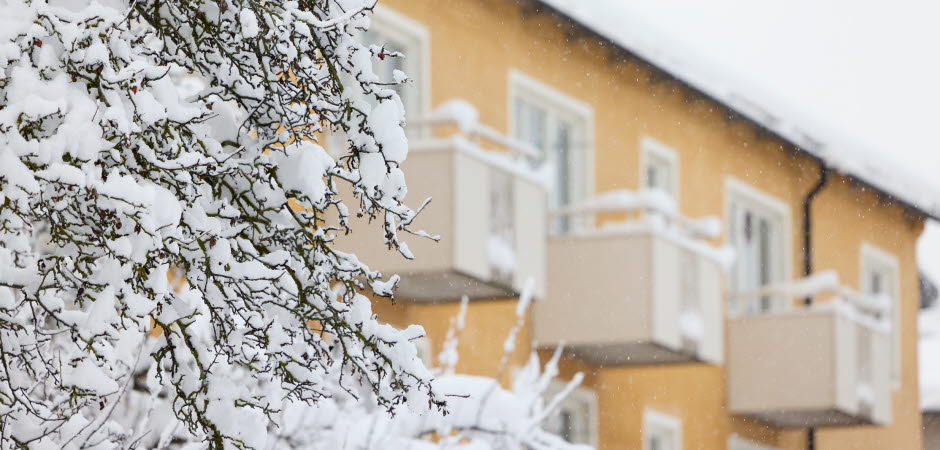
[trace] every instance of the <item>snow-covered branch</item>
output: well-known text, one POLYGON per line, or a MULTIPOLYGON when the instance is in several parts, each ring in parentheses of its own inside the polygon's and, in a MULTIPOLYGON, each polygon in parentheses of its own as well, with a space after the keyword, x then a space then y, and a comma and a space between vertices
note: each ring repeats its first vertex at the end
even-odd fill
MULTIPOLYGON (((464 449, 469 450, 569 450, 588 449, 585 445, 573 444, 543 429, 542 424, 581 381, 582 375, 578 374, 558 393, 548 396, 551 383, 557 376, 562 349, 558 348, 551 359, 543 366, 534 352, 524 366, 518 370, 509 389, 500 385, 498 373, 495 378, 455 373, 454 366, 459 358, 457 350, 468 303, 464 300, 458 313, 453 319, 438 360, 436 389, 448 398, 446 411, 399 407, 394 415, 390 415, 348 395, 337 395, 312 407, 297 406, 284 410, 283 427, 275 432, 277 437, 269 448, 278 448, 288 442, 299 448, 323 450, 341 448, 374 449, 404 448, 422 450, 464 449)), ((503 349, 505 362, 516 347, 518 326, 524 321, 532 283, 523 295, 517 310, 519 321, 509 332, 503 349)))
POLYGON ((173 446, 186 436, 214 448, 262 447, 270 421, 291 405, 314 405, 340 392, 365 398, 387 411, 404 402, 435 408, 445 403, 430 388, 431 374, 416 357, 412 339, 424 333, 416 326, 401 331, 375 321, 366 292, 389 296, 394 285, 331 243, 335 233, 345 233, 349 209, 336 192, 345 188, 354 192, 359 212, 384 222, 383 237, 389 248, 399 248, 397 235, 416 215, 403 201, 407 189, 399 166, 407 154, 402 103, 391 86, 402 80, 380 80, 372 70, 373 51, 356 40, 374 3, 351 0, 251 1, 229 0, 64 0, 1 0, 0 5, 0 267, 0 438, 20 446, 87 447, 173 446), (335 161, 316 142, 323 132, 340 131, 349 138, 347 151, 335 161), (201 88, 191 95, 181 95, 181 79, 194 79, 201 88))

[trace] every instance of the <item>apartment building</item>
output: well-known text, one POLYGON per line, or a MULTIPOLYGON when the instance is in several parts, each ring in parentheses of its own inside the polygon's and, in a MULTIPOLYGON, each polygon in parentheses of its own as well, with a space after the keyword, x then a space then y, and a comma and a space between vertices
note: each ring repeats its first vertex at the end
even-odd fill
POLYGON ((916 182, 876 160, 856 160, 859 153, 824 134, 805 133, 797 117, 777 116, 759 105, 697 83, 694 77, 601 33, 549 4, 534 0, 382 0, 376 10, 368 39, 408 56, 389 60, 380 71, 404 70, 414 81, 400 90, 408 112, 411 149, 406 165, 411 204, 434 197, 415 226, 441 236, 441 242, 407 239, 416 259, 408 262, 357 231, 357 240, 345 243, 376 269, 403 275, 395 303, 375 302, 380 318, 394 324, 419 323, 427 329, 428 353, 437 353, 462 295, 471 298, 457 369, 470 374, 495 375, 521 290, 532 279, 534 302, 520 339, 511 361, 520 365, 534 349, 546 358, 563 343, 562 379, 582 371, 586 380, 547 424, 569 439, 607 449, 921 449, 917 371, 918 274, 914 247, 926 218, 939 216, 940 208, 916 190, 916 182))

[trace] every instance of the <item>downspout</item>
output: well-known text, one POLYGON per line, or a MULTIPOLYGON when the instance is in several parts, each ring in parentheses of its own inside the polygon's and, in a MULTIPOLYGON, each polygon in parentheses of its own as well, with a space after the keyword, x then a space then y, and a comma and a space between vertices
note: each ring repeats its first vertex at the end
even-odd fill
MULTIPOLYGON (((804 276, 807 277, 811 276, 813 272, 812 261, 812 205, 813 201, 816 197, 827 184, 830 170, 823 162, 820 162, 820 175, 818 181, 806 196, 803 202, 803 262, 804 276)), ((810 427, 807 431, 807 450, 815 450, 815 428, 810 427)), ((811 294, 804 299, 804 304, 809 307, 813 302, 813 298, 811 294)))

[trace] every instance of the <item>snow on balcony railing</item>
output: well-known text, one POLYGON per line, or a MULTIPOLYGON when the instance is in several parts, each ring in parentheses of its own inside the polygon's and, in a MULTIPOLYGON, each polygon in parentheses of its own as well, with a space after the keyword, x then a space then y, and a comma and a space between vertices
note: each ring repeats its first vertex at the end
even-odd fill
POLYGON ((417 130, 419 136, 431 136, 415 139, 411 142, 410 150, 418 152, 457 148, 460 151, 474 156, 509 172, 537 182, 544 186, 546 182, 532 162, 541 159, 542 151, 526 142, 504 135, 497 130, 479 122, 479 113, 473 105, 462 99, 452 99, 441 104, 429 114, 408 122, 409 128, 417 130), (436 136, 434 131, 443 132, 449 128, 453 129, 453 133, 444 137, 436 136))
POLYGON ((520 140, 503 135, 498 130, 479 122, 479 112, 473 105, 463 99, 453 99, 443 103, 425 117, 409 122, 409 126, 424 127, 454 126, 463 134, 472 140, 485 140, 502 148, 509 151, 513 156, 521 156, 533 159, 541 158, 541 151, 530 144, 520 140))
POLYGON ((669 240, 689 250, 713 260, 726 270, 734 262, 734 250, 728 246, 718 246, 710 244, 707 240, 720 238, 721 232, 721 221, 718 217, 710 216, 694 219, 679 214, 675 199, 667 193, 656 189, 648 190, 644 189, 636 192, 627 190, 613 190, 555 210, 551 214, 556 217, 571 217, 584 216, 590 219, 598 214, 611 213, 625 214, 626 218, 621 220, 603 221, 600 226, 577 229, 574 233, 587 234, 621 234, 652 233, 669 240))
POLYGON ((885 332, 890 331, 891 326, 889 318, 891 310, 891 300, 885 296, 875 297, 862 294, 848 287, 841 285, 838 275, 835 271, 829 270, 819 272, 807 277, 786 282, 771 284, 756 290, 733 293, 731 297, 738 301, 738 307, 733 313, 737 315, 756 315, 780 312, 795 312, 809 310, 834 310, 841 315, 870 328, 885 332), (761 308, 747 308, 761 299, 769 297, 780 300, 781 310, 752 313, 747 311, 759 311, 761 308), (809 306, 804 305, 803 300, 809 297, 823 297, 824 301, 818 301, 809 306))

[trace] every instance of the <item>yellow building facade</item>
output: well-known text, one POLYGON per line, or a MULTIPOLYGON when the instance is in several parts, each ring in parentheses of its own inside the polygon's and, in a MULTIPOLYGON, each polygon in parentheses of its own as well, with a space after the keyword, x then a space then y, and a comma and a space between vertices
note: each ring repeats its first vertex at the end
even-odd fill
MULTIPOLYGON (((585 351, 566 354, 561 364, 562 379, 582 371, 588 418, 565 418, 583 423, 576 437, 603 449, 805 449, 808 444, 804 423, 816 425, 815 449, 921 449, 921 418, 918 405, 917 348, 918 275, 914 245, 929 214, 872 188, 857 177, 833 170, 811 203, 812 271, 836 273, 840 284, 859 292, 886 292, 894 301, 888 344, 892 349, 879 365, 890 364, 890 418, 883 423, 854 423, 837 426, 828 412, 809 414, 797 405, 780 406, 786 414, 739 414, 729 406, 731 383, 764 383, 798 398, 805 382, 760 372, 733 377, 728 364, 770 365, 777 351, 745 357, 731 353, 735 286, 754 287, 801 278, 804 272, 803 207, 809 193, 821 180, 821 160, 684 84, 535 1, 483 0, 382 0, 376 10, 374 39, 408 55, 398 65, 414 80, 403 92, 413 144, 437 136, 414 131, 414 122, 452 99, 463 99, 478 110, 478 122, 550 153, 555 142, 569 171, 562 177, 566 199, 550 192, 545 196, 548 209, 613 191, 639 192, 653 186, 671 196, 681 217, 720 217, 720 234, 699 237, 708 246, 740 246, 735 262, 710 281, 721 288, 720 345, 714 356, 672 360, 654 355, 630 361, 633 338, 623 346, 585 346, 585 351), (749 199, 738 206, 733 196, 740 191, 749 199), (741 264, 756 264, 758 269, 737 269, 741 264)), ((471 300, 460 346, 459 372, 494 376, 498 367, 505 335, 515 322, 516 293, 498 291, 471 300)), ((381 320, 400 325, 416 323, 426 327, 431 354, 437 354, 458 304, 454 298, 411 300, 405 294, 393 304, 378 299, 375 306, 381 320)), ((592 314, 579 305, 610 311, 602 306, 610 298, 591 302, 571 297, 564 305, 571 316, 530 314, 511 362, 519 366, 534 348, 528 345, 553 316, 561 328, 575 316, 592 314)), ((543 255, 518 255, 517 261, 543 261, 549 269, 533 269, 540 286, 533 309, 544 308, 558 280, 551 244, 543 255)), ((545 241, 558 234, 623 218, 622 212, 593 211, 597 219, 546 219, 545 241)), ((797 369, 810 377, 834 362, 822 356, 797 369)), ((428 208, 461 208, 437 197, 428 208)), ((385 272, 373 254, 359 254, 362 260, 385 272)), ((641 268, 651 256, 624 254, 641 268)), ((643 312, 622 311, 624 327, 643 312)), ((427 228, 447 242, 454 223, 446 230, 427 228)), ((420 281, 410 281, 405 273, 402 288, 421 289, 420 281)), ((431 298, 442 280, 433 279, 425 290, 431 298)), ((419 261, 426 246, 409 242, 419 261)), ((865 400, 871 385, 849 393, 865 400)), ((775 334, 784 354, 790 339, 775 334)), ((633 289, 629 286, 601 286, 611 292, 633 289)), ((663 281, 650 274, 651 292, 663 281)), ((611 327, 610 336, 619 336, 616 321, 611 327)), ((547 359, 551 348, 537 348, 547 359)), ((424 199, 408 196, 415 205, 424 199)), ((590 264, 574 259, 566 264, 590 264)))

